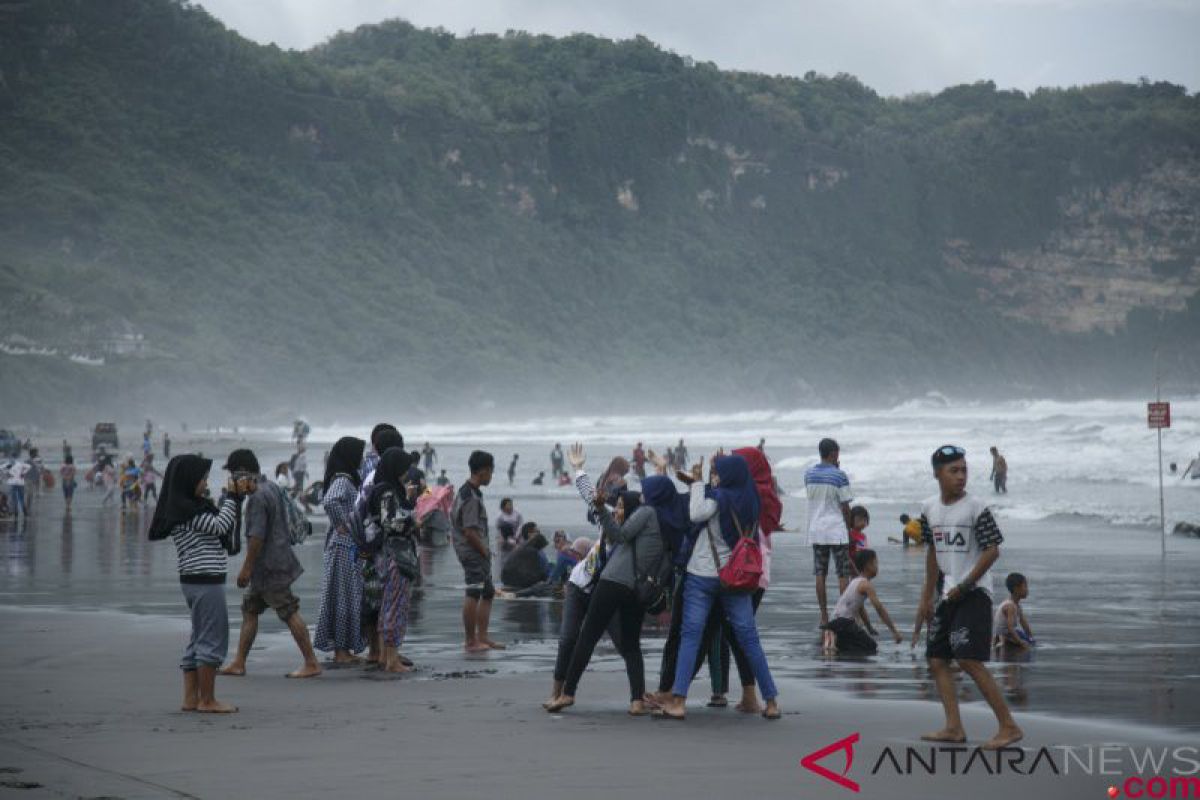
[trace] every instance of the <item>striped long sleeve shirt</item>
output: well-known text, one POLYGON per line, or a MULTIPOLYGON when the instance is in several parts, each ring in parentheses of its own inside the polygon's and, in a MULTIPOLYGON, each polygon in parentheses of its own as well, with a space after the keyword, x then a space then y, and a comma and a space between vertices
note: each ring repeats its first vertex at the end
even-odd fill
POLYGON ((205 512, 198 514, 190 520, 175 527, 172 534, 177 551, 180 580, 185 583, 194 582, 207 583, 224 582, 228 560, 225 548, 220 539, 230 536, 236 523, 237 509, 235 499, 227 496, 221 500, 217 513, 205 512))

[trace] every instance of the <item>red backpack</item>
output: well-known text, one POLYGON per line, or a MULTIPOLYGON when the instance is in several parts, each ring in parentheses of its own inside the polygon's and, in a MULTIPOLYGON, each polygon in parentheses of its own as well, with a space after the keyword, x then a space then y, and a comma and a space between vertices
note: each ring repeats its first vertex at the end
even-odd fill
POLYGON ((706 527, 713 559, 718 569, 718 576, 723 591, 745 593, 757 590, 763 574, 763 560, 760 545, 754 537, 744 531, 735 513, 731 513, 734 522, 739 534, 739 539, 733 550, 727 563, 723 567, 718 556, 711 529, 706 527))

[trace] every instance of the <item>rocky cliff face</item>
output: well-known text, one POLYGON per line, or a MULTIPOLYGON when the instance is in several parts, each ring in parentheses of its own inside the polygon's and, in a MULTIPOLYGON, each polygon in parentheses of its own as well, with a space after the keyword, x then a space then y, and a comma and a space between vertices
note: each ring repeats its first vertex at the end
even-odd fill
POLYGON ((1137 178, 1101 188, 1075 192, 1059 200, 1063 221, 1038 247, 987 254, 974 251, 969 241, 953 240, 946 242, 945 258, 947 265, 980 279, 979 298, 1008 316, 1043 324, 1055 330, 1076 333, 1120 330, 1133 310, 1180 312, 1200 289, 1200 164, 1193 160, 1166 157, 1137 178))

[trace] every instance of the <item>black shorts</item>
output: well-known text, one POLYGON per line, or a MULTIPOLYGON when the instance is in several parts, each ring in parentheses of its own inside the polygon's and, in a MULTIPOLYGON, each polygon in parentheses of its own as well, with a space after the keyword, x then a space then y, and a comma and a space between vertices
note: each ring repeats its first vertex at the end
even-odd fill
POLYGON ((957 602, 951 602, 943 598, 936 604, 929 630, 926 649, 926 658, 988 661, 990 656, 993 618, 991 597, 982 589, 976 588, 957 602))
POLYGON ((871 637, 863 627, 857 624, 854 620, 835 617, 826 627, 835 634, 837 652, 847 654, 873 655, 877 652, 878 646, 875 639, 871 637))
POLYGON ((814 568, 814 575, 823 576, 828 574, 830 556, 833 556, 836 573, 839 578, 850 577, 850 562, 848 544, 831 545, 819 544, 813 544, 814 568))

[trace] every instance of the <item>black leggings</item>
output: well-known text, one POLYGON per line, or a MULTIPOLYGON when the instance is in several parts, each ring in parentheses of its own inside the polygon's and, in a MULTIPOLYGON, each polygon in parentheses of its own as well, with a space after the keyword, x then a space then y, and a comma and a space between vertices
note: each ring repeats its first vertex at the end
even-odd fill
POLYGON ((563 694, 574 697, 580 679, 589 662, 597 643, 614 618, 619 620, 620 634, 617 646, 624 660, 630 687, 631 701, 642 699, 645 693, 644 666, 640 642, 641 629, 645 613, 632 589, 614 581, 599 580, 592 593, 567 673, 563 694))
MULTIPOLYGON (((564 597, 560 637, 554 671, 554 681, 565 682, 568 670, 588 607, 591 596, 568 580, 564 597)), ((608 632, 615 646, 620 647, 619 620, 614 616, 608 626, 608 632)))

